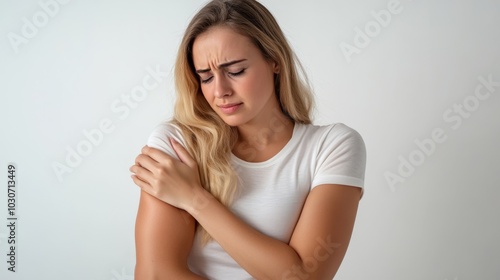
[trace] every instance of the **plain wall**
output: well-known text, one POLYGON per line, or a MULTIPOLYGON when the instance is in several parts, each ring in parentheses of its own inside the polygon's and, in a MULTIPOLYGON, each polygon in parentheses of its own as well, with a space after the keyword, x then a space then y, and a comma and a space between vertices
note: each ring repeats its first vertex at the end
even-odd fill
MULTIPOLYGON (((379 279, 432 280, 499 279, 500 275, 500 158, 500 15, 500 1, 365 0, 361 1, 290 1, 262 0, 277 19, 307 71, 316 96, 315 123, 320 124, 342 122, 358 130, 366 142, 368 154, 365 189, 349 250, 335 280, 379 279)), ((172 68, 179 42, 187 23, 204 1, 64 1, 46 0, 14 1, 0 0, 0 7, 0 135, 0 260, 6 260, 10 249, 7 204, 7 163, 16 163, 16 273, 9 272, 6 261, 0 262, 0 279, 37 279, 132 280, 135 260, 134 227, 139 191, 130 178, 129 168, 155 126, 172 115, 174 97, 172 68), (155 86, 142 92, 143 80, 151 78, 155 86), (86 155, 78 157, 72 153, 79 150, 86 155)))

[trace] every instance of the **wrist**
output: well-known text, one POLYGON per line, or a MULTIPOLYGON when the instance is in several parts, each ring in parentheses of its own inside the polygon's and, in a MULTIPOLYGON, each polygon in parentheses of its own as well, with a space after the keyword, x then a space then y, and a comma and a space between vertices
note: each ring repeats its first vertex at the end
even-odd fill
POLYGON ((209 205, 215 199, 212 195, 212 194, 205 190, 205 189, 201 187, 199 188, 195 188, 192 196, 189 202, 184 209, 192 216, 195 217, 209 205))

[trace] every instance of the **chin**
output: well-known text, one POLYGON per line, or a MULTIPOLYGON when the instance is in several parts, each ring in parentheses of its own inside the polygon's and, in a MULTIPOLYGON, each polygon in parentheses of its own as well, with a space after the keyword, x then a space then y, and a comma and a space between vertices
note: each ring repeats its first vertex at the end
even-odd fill
POLYGON ((233 127, 237 127, 243 124, 242 122, 234 121, 229 121, 225 119, 222 120, 229 126, 233 127))
POLYGON ((223 121, 228 125, 232 127, 236 127, 244 124, 247 121, 244 121, 241 117, 235 116, 220 116, 223 121))

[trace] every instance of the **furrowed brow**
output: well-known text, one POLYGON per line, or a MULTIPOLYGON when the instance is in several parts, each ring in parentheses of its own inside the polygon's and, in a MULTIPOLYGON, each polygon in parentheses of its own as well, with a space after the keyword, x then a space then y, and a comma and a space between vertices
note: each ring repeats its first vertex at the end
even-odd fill
MULTIPOLYGON (((230 66, 241 62, 246 61, 246 59, 239 59, 241 60, 236 60, 228 62, 218 65, 218 68, 225 68, 230 66)), ((199 74, 210 72, 212 70, 210 69, 199 69, 195 71, 199 74)))

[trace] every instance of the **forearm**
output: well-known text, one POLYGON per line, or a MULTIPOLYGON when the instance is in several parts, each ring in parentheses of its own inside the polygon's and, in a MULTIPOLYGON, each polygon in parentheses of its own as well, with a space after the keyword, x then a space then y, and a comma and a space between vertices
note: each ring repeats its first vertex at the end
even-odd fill
POLYGON ((192 272, 188 269, 164 269, 158 270, 150 269, 146 269, 140 266, 136 266, 134 277, 135 280, 160 280, 167 279, 190 280, 206 280, 206 279, 192 272))
POLYGON ((204 201, 195 205, 191 205, 190 209, 186 209, 207 231, 239 265, 255 278, 260 279, 281 279, 285 273, 298 266, 302 266, 301 259, 295 250, 286 243, 263 234, 248 225, 236 216, 210 194, 204 190, 200 190, 197 194, 197 202, 204 201))
MULTIPOLYGON (((181 261, 185 264, 191 247, 194 235, 194 218, 206 230, 238 264, 255 278, 262 280, 269 279, 296 278, 314 280, 329 280, 333 278, 341 263, 349 244, 361 192, 360 188, 348 185, 328 184, 317 186, 308 194, 300 215, 289 241, 285 242, 269 237, 248 225, 237 217, 202 187, 194 174, 197 169, 196 163, 180 145, 173 145, 182 162, 176 162, 161 152, 153 149, 147 149, 156 159, 154 160, 146 154, 139 159, 138 165, 133 166, 132 170, 142 177, 133 176, 134 182, 164 203, 157 204, 171 209, 164 213, 168 216, 174 215, 174 221, 166 222, 166 219, 146 215, 142 217, 150 217, 149 227, 153 229, 159 225, 160 227, 152 231, 146 228, 144 232, 155 236, 144 236, 135 240, 145 241, 145 250, 137 250, 145 252, 145 256, 153 257, 146 251, 156 252, 161 256, 164 251, 168 260, 181 261), (184 209, 193 222, 187 227, 183 227, 179 231, 177 226, 183 224, 179 219, 182 215, 172 209, 184 209), (170 163, 165 167, 149 167, 161 174, 155 174, 141 167, 165 161, 170 163), (165 240, 164 249, 158 246, 158 240, 165 240), (170 231, 178 236, 165 233, 170 231), (138 178, 146 178, 146 182, 138 178), (172 251, 172 246, 178 247, 172 251)), ((157 264, 169 263, 169 261, 153 261, 157 264)))

